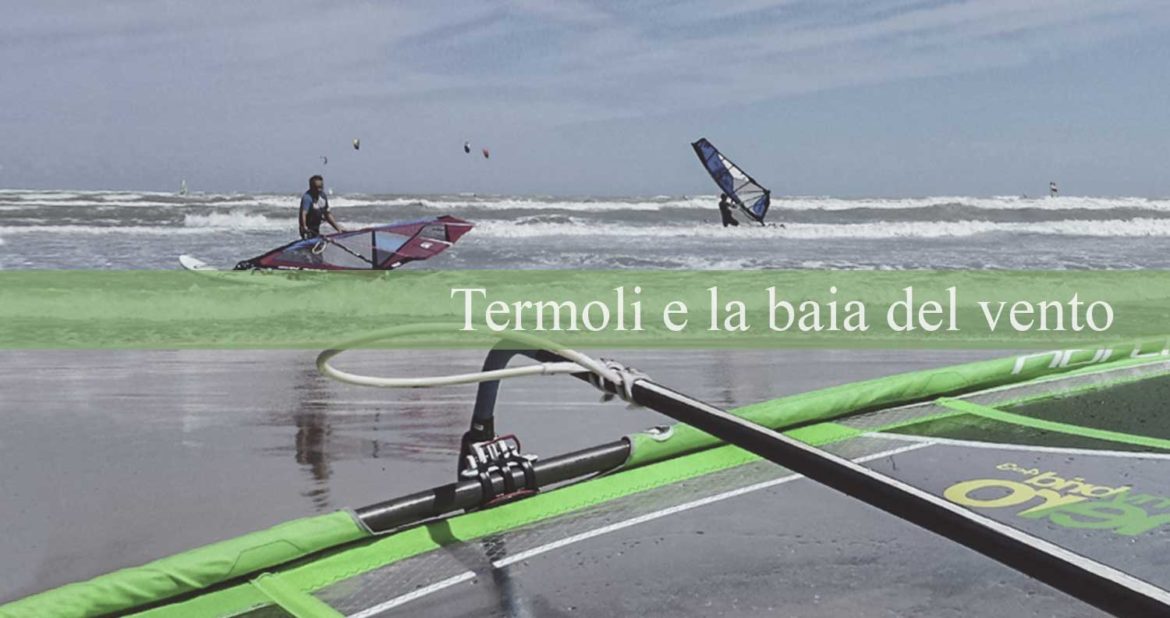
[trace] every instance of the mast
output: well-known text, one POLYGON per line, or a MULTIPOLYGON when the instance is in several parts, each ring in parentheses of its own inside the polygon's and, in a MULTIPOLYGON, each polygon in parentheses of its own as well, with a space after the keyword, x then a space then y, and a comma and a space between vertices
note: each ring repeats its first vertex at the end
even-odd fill
MULTIPOLYGON (((599 388, 692 426, 847 495, 963 545, 1106 612, 1122 616, 1170 615, 1170 592, 1114 568, 964 508, 905 483, 752 422, 644 378, 618 385, 590 374, 578 373, 573 376, 594 383, 599 388)), ((558 354, 540 350, 532 356, 543 362, 565 360, 558 354)))

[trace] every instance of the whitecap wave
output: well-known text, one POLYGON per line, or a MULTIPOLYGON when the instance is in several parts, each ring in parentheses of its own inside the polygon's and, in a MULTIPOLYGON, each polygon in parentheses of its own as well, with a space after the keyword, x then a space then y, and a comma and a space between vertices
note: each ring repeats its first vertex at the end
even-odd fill
POLYGON ((63 207, 105 209, 116 207, 149 208, 161 208, 184 207, 202 204, 184 204, 149 201, 131 201, 101 200, 97 201, 83 200, 64 201, 52 200, 21 200, 5 207, 10 207, 28 209, 36 207, 63 207))
POLYGON ((206 215, 188 214, 184 216, 184 226, 188 228, 200 228, 220 230, 249 231, 264 231, 295 230, 298 222, 293 218, 275 220, 260 214, 251 214, 239 211, 233 211, 225 213, 211 213, 206 215))
POLYGON ((1068 210, 1105 210, 1125 208, 1159 211, 1170 211, 1170 200, 1133 197, 1079 197, 1075 196, 1031 198, 1006 196, 984 197, 949 196, 935 196, 914 198, 867 198, 847 199, 827 197, 774 197, 772 204, 773 209, 812 210, 827 210, 872 209, 879 210, 936 208, 942 206, 961 206, 989 210, 1010 210, 1033 209, 1057 211, 1068 210))
POLYGON ((792 223, 782 227, 744 224, 734 228, 723 228, 716 224, 660 226, 635 226, 604 224, 533 223, 522 225, 506 222, 487 221, 477 225, 476 234, 488 237, 510 238, 611 236, 616 237, 695 238, 778 238, 807 240, 836 239, 954 238, 997 233, 1028 235, 1103 237, 1170 237, 1170 220, 1141 218, 1128 220, 1017 222, 961 221, 951 222, 878 222, 847 224, 808 224, 792 223))
MULTIPOLYGON (((357 207, 415 207, 442 211, 463 209, 494 210, 552 210, 584 212, 691 210, 711 210, 717 202, 716 194, 615 198, 479 195, 471 194, 419 195, 337 194, 330 197, 331 206, 342 209, 357 207)), ((961 196, 931 196, 904 198, 840 198, 824 196, 787 196, 773 195, 773 209, 780 210, 835 211, 860 209, 883 210, 895 209, 916 210, 946 207, 961 207, 990 210, 1018 210, 1029 209, 1051 211, 1128 209, 1170 212, 1170 199, 1155 199, 1140 197, 1093 197, 1071 196, 1050 197, 998 196, 983 197, 961 196)), ((32 206, 84 206, 88 204, 111 206, 173 208, 208 206, 272 209, 286 209, 295 214, 302 193, 202 193, 184 196, 163 192, 1 190, 0 202, 32 206)))
MULTIPOLYGON (((706 199, 678 199, 661 201, 611 200, 547 200, 520 198, 502 198, 475 200, 439 200, 423 198, 412 200, 403 200, 400 205, 416 205, 431 209, 445 209, 476 208, 486 210, 555 210, 585 212, 644 211, 658 211, 674 208, 698 209, 703 208, 713 208, 718 200, 706 199)), ((394 202, 386 201, 387 205, 398 205, 394 202)))
POLYGON ((12 235, 35 234, 41 233, 59 235, 83 235, 90 236, 118 234, 163 236, 180 235, 210 234, 223 231, 210 228, 191 228, 152 226, 104 226, 82 225, 34 225, 30 226, 10 226, 0 227, 0 234, 12 235))
POLYGON ((119 192, 117 193, 113 193, 97 195, 97 199, 103 202, 137 202, 147 199, 147 194, 139 193, 119 192))
POLYGON ((72 200, 81 198, 82 194, 78 192, 46 191, 29 191, 13 190, 9 189, 0 191, 0 198, 7 199, 13 199, 22 201, 37 200, 72 200))

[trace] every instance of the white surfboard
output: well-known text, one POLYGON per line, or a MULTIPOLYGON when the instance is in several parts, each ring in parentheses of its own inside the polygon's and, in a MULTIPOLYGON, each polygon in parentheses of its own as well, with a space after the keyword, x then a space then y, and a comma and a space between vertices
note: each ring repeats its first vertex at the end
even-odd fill
POLYGON ((190 255, 179 255, 179 262, 186 270, 217 281, 236 284, 259 285, 269 287, 297 287, 319 283, 321 279, 305 281, 295 279, 299 271, 281 271, 255 270, 242 271, 222 270, 190 255))
POLYGON ((201 260, 192 256, 184 254, 179 256, 179 262, 187 270, 199 272, 218 271, 216 267, 212 266, 201 260))

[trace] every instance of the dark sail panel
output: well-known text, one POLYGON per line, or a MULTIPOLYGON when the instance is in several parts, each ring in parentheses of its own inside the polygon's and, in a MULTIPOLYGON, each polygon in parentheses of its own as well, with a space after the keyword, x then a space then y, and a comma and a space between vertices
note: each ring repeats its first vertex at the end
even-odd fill
POLYGON ((743 212, 762 224, 770 205, 770 191, 761 185, 724 155, 703 137, 691 145, 692 146, 703 165, 720 189, 730 197, 743 212))

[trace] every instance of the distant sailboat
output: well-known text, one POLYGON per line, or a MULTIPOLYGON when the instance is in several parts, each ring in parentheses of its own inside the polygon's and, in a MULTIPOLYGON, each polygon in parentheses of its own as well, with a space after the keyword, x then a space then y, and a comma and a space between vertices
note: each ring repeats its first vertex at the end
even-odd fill
POLYGON ((177 195, 184 196, 188 194, 188 189, 187 184, 184 178, 181 182, 179 190, 177 195))

